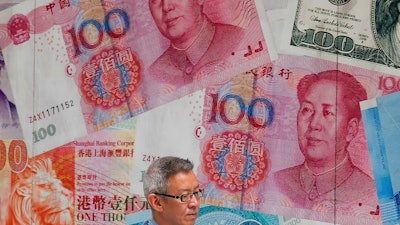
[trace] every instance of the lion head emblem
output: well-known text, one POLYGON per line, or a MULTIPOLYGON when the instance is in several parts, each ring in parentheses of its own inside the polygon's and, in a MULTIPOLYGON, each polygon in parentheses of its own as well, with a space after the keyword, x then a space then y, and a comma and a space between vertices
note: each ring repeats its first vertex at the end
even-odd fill
POLYGON ((61 182, 56 176, 55 172, 52 167, 52 163, 50 159, 38 159, 29 164, 25 170, 22 173, 18 174, 18 179, 12 189, 8 206, 8 210, 6 222, 7 225, 32 225, 69 225, 74 224, 73 219, 73 199, 72 192, 64 187, 61 182))

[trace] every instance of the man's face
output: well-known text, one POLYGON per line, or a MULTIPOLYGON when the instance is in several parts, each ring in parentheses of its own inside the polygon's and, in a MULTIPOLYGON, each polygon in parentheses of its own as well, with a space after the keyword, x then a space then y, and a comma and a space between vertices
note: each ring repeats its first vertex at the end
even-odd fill
MULTIPOLYGON (((163 215, 165 224, 172 225, 194 225, 195 221, 198 216, 199 209, 200 205, 200 201, 193 196, 189 202, 184 203, 179 200, 181 199, 166 198, 164 202, 164 207, 163 215)), ((199 191, 199 185, 195 175, 193 171, 186 173, 181 172, 169 178, 170 185, 167 194, 179 196, 183 194, 188 194, 199 191)))
POLYGON ((340 152, 343 153, 346 146, 346 136, 348 133, 348 118, 346 109, 343 101, 341 89, 337 90, 335 81, 331 81, 321 80, 311 85, 305 94, 305 100, 300 103, 300 108, 298 112, 297 119, 298 139, 300 148, 307 161, 317 163, 322 166, 335 166, 335 154, 340 152))
POLYGON ((151 13, 161 33, 166 37, 172 41, 180 40, 181 42, 186 41, 192 38, 198 34, 198 31, 202 25, 201 14, 201 1, 197 0, 149 0, 149 5, 151 13))

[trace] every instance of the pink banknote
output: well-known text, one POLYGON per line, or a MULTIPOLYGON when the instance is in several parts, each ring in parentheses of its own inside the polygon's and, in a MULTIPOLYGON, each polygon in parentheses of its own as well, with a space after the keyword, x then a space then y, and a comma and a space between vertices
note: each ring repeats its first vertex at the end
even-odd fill
POLYGON ((339 224, 381 224, 381 217, 359 105, 359 101, 399 90, 399 77, 314 58, 281 55, 276 62, 236 75, 228 82, 206 87, 202 123, 196 134, 201 140, 201 164, 198 171, 201 184, 206 187, 204 203, 294 217, 339 224))
POLYGON ((135 133, 135 120, 131 119, 119 125, 96 132, 59 147, 33 157, 28 157, 28 152, 25 144, 22 140, 0 141, 0 190, 1 194, 0 199, 0 223, 9 225, 16 224, 25 225, 34 224, 39 225, 52 224, 57 225, 90 224, 95 225, 104 224, 125 224, 125 213, 148 209, 146 202, 140 197, 131 194, 130 190, 132 182, 132 170, 134 153, 135 133))
POLYGON ((220 77, 229 76, 269 62, 270 58, 259 17, 259 10, 263 13, 263 8, 259 1, 238 0, 234 1, 209 1, 191 4, 186 8, 178 1, 165 6, 170 10, 164 10, 160 1, 133 1, 129 0, 93 1, 78 1, 66 0, 60 1, 38 0, 24 2, 0 13, 0 46, 9 69, 9 77, 20 119, 23 132, 30 154, 36 155, 90 133, 102 129, 165 103, 163 96, 167 93, 174 93, 173 99, 179 98, 183 92, 176 91, 189 85, 192 92, 200 89, 210 83, 199 83, 209 77, 215 77, 208 82, 216 82, 220 77))

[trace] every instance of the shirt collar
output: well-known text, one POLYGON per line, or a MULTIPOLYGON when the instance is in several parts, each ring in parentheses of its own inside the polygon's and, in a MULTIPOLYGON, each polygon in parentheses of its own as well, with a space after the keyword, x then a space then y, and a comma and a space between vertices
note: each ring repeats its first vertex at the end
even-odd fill
POLYGON ((206 18, 203 23, 202 28, 200 32, 198 37, 196 39, 193 44, 191 44, 189 48, 184 50, 180 49, 178 49, 172 45, 171 45, 174 50, 181 54, 185 55, 192 65, 196 65, 208 49, 213 39, 215 32, 215 25, 212 23, 206 18))
POLYGON ((341 185, 352 173, 354 169, 354 166, 348 156, 338 165, 333 169, 325 173, 319 175, 313 174, 304 163, 300 171, 300 181, 303 188, 306 192, 310 200, 313 200, 333 190, 341 185))

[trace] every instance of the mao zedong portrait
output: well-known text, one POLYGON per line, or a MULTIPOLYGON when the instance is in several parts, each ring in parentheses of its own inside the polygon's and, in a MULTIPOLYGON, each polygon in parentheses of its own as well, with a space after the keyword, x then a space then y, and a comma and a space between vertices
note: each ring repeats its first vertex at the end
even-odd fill
POLYGON ((170 40, 170 46, 166 51, 153 62, 149 69, 150 74, 157 82, 173 85, 178 88, 204 76, 204 74, 209 75, 214 67, 222 64, 225 59, 229 57, 239 44, 244 35, 244 29, 236 26, 227 24, 215 23, 209 19, 203 10, 204 0, 149 0, 149 7, 153 18, 161 34, 170 40))
POLYGON ((202 189, 200 189, 198 181, 193 169, 194 166, 192 162, 186 159, 170 156, 166 156, 153 161, 145 173, 143 184, 144 194, 150 206, 153 218, 143 223, 146 225, 194 225, 199 213, 200 205, 200 198, 202 195, 202 189))
POLYGON ((377 199, 373 179, 354 164, 349 154, 348 146, 357 135, 361 118, 361 112, 358 103, 368 98, 365 88, 350 74, 334 70, 304 76, 299 82, 297 89, 297 95, 300 105, 297 115, 297 127, 299 148, 304 157, 304 162, 299 165, 278 171, 274 175, 274 179, 280 192, 288 198, 293 206, 312 210, 330 212, 337 211, 343 214, 349 214, 367 209, 367 213, 377 205, 377 199))

